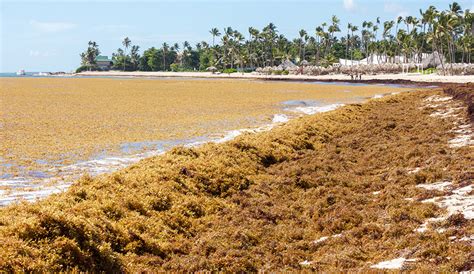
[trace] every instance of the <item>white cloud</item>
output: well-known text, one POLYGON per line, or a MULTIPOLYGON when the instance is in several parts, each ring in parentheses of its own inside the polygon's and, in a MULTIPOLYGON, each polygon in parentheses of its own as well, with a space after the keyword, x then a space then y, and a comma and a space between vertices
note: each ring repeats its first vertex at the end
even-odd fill
POLYGON ((384 5, 384 11, 388 13, 391 13, 396 14, 396 17, 400 16, 404 17, 408 15, 408 11, 402 6, 401 5, 390 2, 386 2, 384 5))
POLYGON ((362 6, 357 3, 356 0, 343 0, 343 8, 347 11, 355 13, 366 13, 367 11, 367 7, 362 6))
POLYGON ((46 32, 50 33, 59 32, 71 29, 76 27, 77 25, 72 23, 66 22, 44 22, 33 20, 32 20, 28 23, 34 28, 38 31, 42 32, 46 32))
POLYGON ((352 11, 356 10, 356 6, 354 0, 343 0, 343 5, 344 9, 346 9, 348 11, 352 11))

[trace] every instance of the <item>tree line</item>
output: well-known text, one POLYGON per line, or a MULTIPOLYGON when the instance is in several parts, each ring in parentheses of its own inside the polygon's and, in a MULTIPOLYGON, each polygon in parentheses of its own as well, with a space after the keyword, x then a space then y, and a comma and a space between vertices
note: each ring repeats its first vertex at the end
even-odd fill
MULTIPOLYGON (((425 10, 420 9, 419 16, 400 16, 396 19, 382 22, 379 17, 372 21, 364 21, 360 26, 350 23, 345 26, 341 26, 339 18, 334 15, 329 22, 316 27, 312 33, 302 29, 297 37, 291 40, 279 33, 277 28, 272 22, 260 30, 249 26, 247 36, 231 27, 226 27, 221 31, 217 28, 212 28, 209 32, 212 39, 212 44, 202 41, 193 46, 187 41, 181 44, 175 43, 171 45, 164 43, 159 47, 152 47, 139 54, 139 45, 133 45, 128 37, 123 40, 122 47, 112 54, 113 69, 128 71, 181 71, 215 69, 232 71, 238 69, 251 71, 258 67, 275 66, 288 59, 297 64, 305 63, 321 66, 328 66, 339 61, 339 59, 359 60, 371 56, 375 56, 389 62, 404 62, 421 59, 422 53, 436 52, 445 57, 447 63, 471 63, 474 49, 474 14, 469 9, 463 10, 457 2, 453 2, 446 10, 441 11, 431 5, 425 10)), ((90 40, 87 50, 81 54, 81 70, 98 70, 94 60, 100 53, 97 43, 90 40)))

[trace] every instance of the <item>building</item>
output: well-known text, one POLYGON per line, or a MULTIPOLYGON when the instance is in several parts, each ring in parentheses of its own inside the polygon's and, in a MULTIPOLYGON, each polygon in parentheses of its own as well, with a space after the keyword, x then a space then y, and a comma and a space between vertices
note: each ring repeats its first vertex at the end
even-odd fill
POLYGON ((108 56, 104 56, 100 55, 95 58, 96 65, 102 70, 108 70, 112 67, 113 63, 111 59, 108 58, 108 56))

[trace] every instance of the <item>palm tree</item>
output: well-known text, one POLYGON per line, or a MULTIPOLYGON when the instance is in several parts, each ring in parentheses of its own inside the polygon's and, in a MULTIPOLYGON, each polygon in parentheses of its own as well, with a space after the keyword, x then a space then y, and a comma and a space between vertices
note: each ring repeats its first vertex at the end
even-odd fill
POLYGON ((191 51, 190 43, 188 41, 184 41, 183 44, 183 49, 181 53, 181 66, 185 66, 186 65, 186 61, 190 51, 191 51))
MULTIPOLYGON (((358 27, 357 26, 353 26, 350 28, 351 32, 351 45, 352 47, 354 43, 355 45, 354 32, 358 30, 358 27)), ((351 62, 352 64, 353 56, 353 48, 351 51, 351 62)))
POLYGON ((89 72, 92 68, 92 67, 96 62, 96 57, 100 54, 99 47, 97 43, 93 41, 89 41, 88 43, 88 47, 86 51, 80 54, 81 58, 81 62, 83 66, 84 65, 88 66, 89 70, 89 72))
POLYGON ((131 44, 131 40, 127 37, 126 36, 122 42, 122 44, 125 48, 125 53, 124 60, 123 71, 125 71, 125 69, 127 57, 126 53, 128 48, 131 44))
POLYGON ((303 29, 302 28, 299 32, 300 38, 300 50, 299 54, 301 59, 299 60, 305 60, 305 40, 309 39, 308 38, 307 32, 303 29))
MULTIPOLYGON (((349 33, 352 28, 352 24, 350 23, 348 23, 347 28, 346 45, 345 59, 347 60, 348 59, 349 43, 350 39, 350 35, 349 33)), ((367 23, 364 20, 363 25, 367 23)))
POLYGON ((471 63, 471 54, 473 50, 472 49, 474 48, 473 44, 474 40, 473 41, 474 31, 474 13, 472 12, 468 9, 466 9, 463 18, 463 29, 464 27, 463 37, 461 38, 462 48, 462 62, 464 62, 464 58, 466 57, 468 63, 471 63))
MULTIPOLYGON (((444 63, 470 62, 474 47, 473 42, 474 32, 473 13, 469 10, 462 10, 458 3, 454 2, 446 10, 438 12, 435 7, 431 6, 424 11, 420 9, 419 16, 400 16, 393 21, 385 21, 382 25, 378 17, 374 23, 365 20, 360 27, 351 24, 347 24, 347 33, 338 37, 340 20, 333 15, 329 23, 324 23, 317 27, 312 36, 302 29, 296 33, 297 38, 290 40, 279 34, 275 25, 271 22, 260 31, 253 27, 248 28, 248 40, 244 39, 242 34, 229 26, 220 32, 217 28, 212 28, 209 32, 212 36, 212 47, 205 43, 199 43, 194 50, 189 44, 176 44, 171 47, 163 44, 161 48, 153 51, 145 51, 140 68, 158 70, 162 65, 165 70, 174 61, 169 59, 176 54, 180 57, 174 62, 186 65, 197 62, 203 62, 202 66, 214 65, 233 68, 237 65, 242 68, 246 66, 259 67, 278 65, 286 59, 294 61, 306 59, 319 66, 322 60, 324 65, 330 64, 339 57, 352 60, 360 58, 356 54, 360 52, 368 58, 370 64, 373 60, 373 56, 393 62, 393 57, 398 55, 402 56, 407 60, 419 60, 424 52, 438 52, 435 58, 442 56, 442 68, 445 73, 452 72, 444 69, 444 63), (378 38, 378 30, 384 31, 378 38), (222 39, 216 42, 216 36, 222 39), (155 54, 164 54, 160 58, 155 54), (180 46, 184 48, 179 52, 180 46)), ((128 55, 131 44, 130 39, 125 38, 123 44, 126 50, 114 55, 115 59, 124 62, 122 70, 135 67, 136 63, 136 56, 128 55)), ((88 50, 81 54, 82 64, 92 66, 96 55, 95 44, 91 41, 88 50)), ((117 65, 122 68, 122 63, 117 65)))
POLYGON ((338 32, 340 32, 339 24, 340 20, 338 19, 336 15, 333 15, 331 19, 331 24, 328 28, 329 36, 328 42, 326 50, 326 56, 329 52, 330 48, 332 45, 333 38, 335 33, 338 32))
POLYGON ((264 55, 266 56, 265 60, 266 62, 269 56, 270 60, 270 65, 273 66, 274 64, 274 52, 273 54, 274 44, 277 36, 277 32, 275 24, 271 23, 268 24, 268 25, 263 28, 264 48, 264 55))
POLYGON ((317 26, 319 27, 316 27, 315 31, 317 39, 316 40, 317 45, 316 46, 316 58, 315 56, 316 62, 316 66, 319 66, 320 53, 321 45, 324 34, 324 30, 322 26, 317 26))
POLYGON ((233 35, 235 39, 235 43, 233 44, 234 48, 234 53, 239 62, 241 71, 243 74, 243 66, 244 58, 244 54, 241 49, 241 44, 245 39, 243 35, 240 32, 236 31, 235 31, 233 35))
POLYGON ((384 55, 386 60, 388 59, 387 56, 387 51, 388 45, 387 38, 390 34, 391 30, 394 25, 395 22, 393 21, 385 21, 383 25, 384 25, 384 29, 382 35, 383 39, 385 42, 385 46, 383 50, 384 55))
POLYGON ((164 71, 168 70, 166 68, 166 55, 169 49, 169 45, 165 42, 162 44, 163 58, 163 71, 164 71))
POLYGON ((250 35, 250 40, 248 45, 249 59, 250 63, 250 67, 254 68, 253 67, 253 63, 254 55, 253 45, 256 41, 257 38, 259 34, 259 31, 255 28, 251 27, 250 26, 248 30, 250 35))
POLYGON ((215 37, 219 37, 221 35, 220 31, 216 28, 213 28, 209 31, 213 38, 213 43, 212 45, 214 48, 215 44, 215 37))
POLYGON ((179 52, 180 47, 178 43, 174 43, 173 48, 174 51, 179 52))
POLYGON ((137 45, 133 45, 131 48, 130 58, 131 60, 132 65, 132 69, 135 70, 138 68, 139 58, 140 60, 139 49, 140 47, 137 45))

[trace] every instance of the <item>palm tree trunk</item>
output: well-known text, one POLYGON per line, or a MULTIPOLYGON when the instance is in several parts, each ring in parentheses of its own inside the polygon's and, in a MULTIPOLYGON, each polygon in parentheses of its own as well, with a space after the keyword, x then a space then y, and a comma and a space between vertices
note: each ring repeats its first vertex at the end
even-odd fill
POLYGON ((166 71, 166 52, 163 52, 163 71, 166 71))

